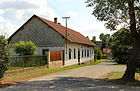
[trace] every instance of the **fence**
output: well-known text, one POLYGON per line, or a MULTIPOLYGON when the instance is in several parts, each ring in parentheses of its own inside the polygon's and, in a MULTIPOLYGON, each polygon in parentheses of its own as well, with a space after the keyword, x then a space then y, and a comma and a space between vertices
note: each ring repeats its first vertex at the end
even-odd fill
POLYGON ((40 56, 13 56, 9 57, 8 64, 8 69, 11 70, 25 69, 29 68, 38 67, 42 66, 47 65, 47 56, 46 55, 42 55, 40 56))

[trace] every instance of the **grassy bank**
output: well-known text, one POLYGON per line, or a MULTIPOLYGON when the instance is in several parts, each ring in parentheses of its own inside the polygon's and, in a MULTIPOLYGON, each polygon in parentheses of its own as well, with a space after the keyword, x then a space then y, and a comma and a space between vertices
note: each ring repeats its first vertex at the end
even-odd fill
POLYGON ((109 73, 106 77, 105 81, 107 81, 119 84, 132 85, 140 86, 140 74, 138 73, 136 73, 135 77, 136 81, 134 82, 130 82, 122 81, 120 78, 123 76, 124 72, 111 72, 113 73, 109 73))
POLYGON ((34 77, 38 77, 44 75, 45 75, 56 72, 67 70, 77 68, 86 66, 95 65, 100 63, 106 61, 106 59, 102 59, 100 60, 96 60, 98 61, 89 64, 75 65, 67 67, 62 68, 52 69, 45 68, 36 70, 31 72, 21 73, 15 75, 9 76, 4 76, 4 77, 1 82, 1 84, 7 84, 11 83, 9 84, 14 83, 27 80, 34 77))

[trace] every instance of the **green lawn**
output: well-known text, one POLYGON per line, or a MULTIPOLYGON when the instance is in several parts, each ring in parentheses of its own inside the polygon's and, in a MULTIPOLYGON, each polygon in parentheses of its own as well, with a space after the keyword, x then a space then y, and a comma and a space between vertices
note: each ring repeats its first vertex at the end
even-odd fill
POLYGON ((109 73, 106 78, 105 81, 107 81, 119 84, 132 85, 136 85, 140 86, 140 74, 138 73, 136 73, 135 78, 137 81, 133 82, 130 82, 122 81, 120 78, 123 76, 124 72, 111 72, 113 73, 109 73))
POLYGON ((25 69, 35 68, 33 67, 23 67, 25 68, 21 67, 8 67, 8 70, 5 72, 10 72, 17 71, 25 69))
POLYGON ((15 75, 9 76, 4 76, 4 78, 2 80, 3 83, 11 83, 20 81, 24 80, 28 80, 29 78, 38 77, 39 76, 48 74, 56 72, 61 71, 72 69, 86 66, 95 65, 100 63, 106 61, 106 59, 102 59, 100 60, 96 60, 98 61, 89 64, 75 65, 62 68, 52 69, 45 68, 37 70, 30 72, 23 73, 19 73, 15 75))

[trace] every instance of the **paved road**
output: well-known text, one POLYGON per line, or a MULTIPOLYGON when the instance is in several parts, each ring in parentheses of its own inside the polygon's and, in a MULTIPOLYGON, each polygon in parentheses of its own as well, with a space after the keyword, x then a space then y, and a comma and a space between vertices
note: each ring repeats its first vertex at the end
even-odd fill
POLYGON ((79 68, 65 71, 59 72, 44 76, 31 79, 29 81, 16 84, 16 85, 7 88, 1 89, 0 90, 1 91, 140 91, 140 87, 134 86, 120 85, 108 82, 106 82, 102 80, 103 76, 104 75, 110 72, 117 71, 123 71, 125 70, 125 66, 120 66, 112 65, 115 63, 111 62, 103 62, 103 63, 96 65, 79 68))

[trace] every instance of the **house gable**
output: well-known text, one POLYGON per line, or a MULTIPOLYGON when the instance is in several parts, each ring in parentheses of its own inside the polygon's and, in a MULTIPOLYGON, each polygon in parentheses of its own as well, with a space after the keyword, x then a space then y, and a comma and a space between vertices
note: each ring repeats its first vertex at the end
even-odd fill
POLYGON ((65 41, 62 35, 61 35, 48 25, 42 21, 37 17, 36 16, 35 14, 33 17, 32 17, 12 35, 9 39, 9 43, 12 44, 16 43, 20 41, 31 41, 35 43, 35 45, 40 46, 51 47, 55 46, 56 47, 64 47, 64 41, 65 41))

